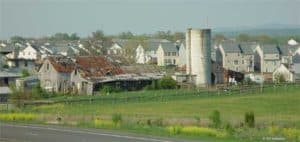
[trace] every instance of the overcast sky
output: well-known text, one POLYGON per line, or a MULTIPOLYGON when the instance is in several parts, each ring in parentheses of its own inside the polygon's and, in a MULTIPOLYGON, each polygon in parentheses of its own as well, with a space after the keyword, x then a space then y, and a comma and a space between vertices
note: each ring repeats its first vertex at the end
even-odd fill
POLYGON ((216 28, 227 27, 242 27, 247 26, 253 27, 261 25, 273 24, 300 25, 300 0, 0 0, 0 39, 7 38, 16 35, 37 37, 52 34, 58 32, 77 33, 81 36, 86 36, 97 29, 101 29, 107 34, 115 34, 124 31, 131 31, 134 33, 153 33, 159 30, 184 31, 189 27, 201 28, 204 27, 216 28))

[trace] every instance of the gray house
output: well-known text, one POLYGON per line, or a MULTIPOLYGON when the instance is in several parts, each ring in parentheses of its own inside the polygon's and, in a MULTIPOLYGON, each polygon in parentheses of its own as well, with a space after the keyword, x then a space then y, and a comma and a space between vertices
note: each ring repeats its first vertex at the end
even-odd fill
POLYGON ((254 67, 253 60, 254 56, 253 52, 255 47, 255 44, 250 43, 236 44, 238 43, 224 42, 226 43, 221 43, 216 50, 216 63, 222 67, 227 70, 230 70, 238 72, 252 72, 254 71, 254 67))
POLYGON ((51 56, 46 58, 39 70, 39 76, 40 84, 45 90, 57 92, 66 92, 70 91, 70 76, 72 71, 74 70, 75 66, 74 62, 69 58, 67 58, 59 56, 51 56))
POLYGON ((160 43, 158 48, 157 51, 157 65, 159 66, 174 65, 178 65, 179 63, 179 46, 177 44, 173 43, 160 43))
POLYGON ((279 46, 277 45, 264 44, 262 45, 258 45, 255 50, 254 61, 255 66, 254 68, 256 72, 271 73, 273 73, 281 64, 281 58, 283 54, 279 46))

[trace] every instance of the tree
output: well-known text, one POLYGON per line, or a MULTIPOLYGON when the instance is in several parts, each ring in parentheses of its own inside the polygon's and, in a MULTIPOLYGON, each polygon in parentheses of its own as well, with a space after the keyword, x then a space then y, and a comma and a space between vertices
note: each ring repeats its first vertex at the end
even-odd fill
POLYGON ((163 39, 172 40, 173 38, 171 31, 159 31, 154 34, 154 38, 163 39))
POLYGON ((177 87, 177 83, 172 77, 168 76, 164 76, 160 81, 160 85, 161 89, 175 89, 177 87))
POLYGON ((24 42, 25 40, 26 39, 20 36, 14 36, 10 38, 11 42, 13 43, 24 42))
POLYGON ((134 35, 129 31, 125 32, 123 32, 118 35, 118 38, 123 39, 133 39, 134 37, 134 35))
POLYGON ((247 34, 239 34, 237 38, 237 41, 242 42, 247 42, 251 41, 251 37, 247 34))
POLYGON ((173 41, 177 41, 178 40, 183 41, 185 38, 185 33, 181 32, 175 32, 173 35, 173 41))
POLYGON ((69 38, 71 40, 79 40, 80 38, 76 33, 72 33, 69 38))
POLYGON ((218 43, 222 42, 222 41, 226 40, 226 37, 222 34, 216 34, 215 36, 214 34, 213 40, 218 43))
POLYGON ((98 30, 94 32, 92 32, 92 39, 95 40, 100 40, 104 41, 105 40, 105 36, 103 31, 102 30, 98 30))

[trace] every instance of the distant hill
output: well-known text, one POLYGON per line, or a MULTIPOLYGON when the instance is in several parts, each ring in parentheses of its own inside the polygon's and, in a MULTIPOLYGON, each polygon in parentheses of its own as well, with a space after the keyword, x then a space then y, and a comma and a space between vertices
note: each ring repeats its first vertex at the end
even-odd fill
POLYGON ((229 28, 216 28, 214 34, 219 33, 223 34, 226 36, 230 37, 234 37, 242 33, 248 34, 251 35, 260 35, 265 34, 271 36, 300 36, 300 25, 287 25, 276 24, 272 24, 268 25, 264 25, 256 27, 247 27, 229 28))

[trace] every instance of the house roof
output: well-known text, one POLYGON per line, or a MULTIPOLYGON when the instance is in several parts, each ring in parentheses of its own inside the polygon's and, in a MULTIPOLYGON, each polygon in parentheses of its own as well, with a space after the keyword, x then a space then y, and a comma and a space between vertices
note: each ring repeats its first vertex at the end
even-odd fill
POLYGON ((156 51, 158 49, 160 42, 146 42, 142 43, 143 46, 145 50, 146 51, 156 51))
POLYGON ((163 48, 164 52, 178 52, 179 47, 175 44, 173 43, 160 43, 161 47, 163 48))
POLYGON ((115 65, 108 61, 105 57, 97 56, 83 56, 79 57, 76 57, 76 61, 75 62, 79 70, 82 77, 91 80, 95 80, 102 79, 100 78, 109 75, 116 75, 124 73, 122 69, 117 65, 115 65))
POLYGON ((131 74, 138 74, 153 73, 160 73, 160 69, 156 66, 154 65, 131 65, 127 66, 121 66, 121 67, 124 72, 124 73, 131 74))
POLYGON ((225 42, 220 45, 223 47, 225 53, 240 53, 241 51, 239 47, 239 44, 232 42, 225 42))
POLYGON ((293 59, 293 63, 299 63, 300 65, 300 54, 295 54, 297 55, 294 55, 292 59, 293 59))
POLYGON ((252 43, 241 43, 239 46, 240 49, 242 54, 248 54, 249 55, 254 54, 254 51, 257 45, 258 44, 252 43))
POLYGON ((75 65, 73 61, 69 58, 64 57, 60 56, 50 56, 47 58, 52 65, 56 71, 60 72, 69 73, 73 71, 75 67, 75 65))
POLYGON ((262 45, 261 46, 261 47, 263 51, 264 54, 281 54, 280 47, 278 45, 270 44, 264 44, 262 45))

